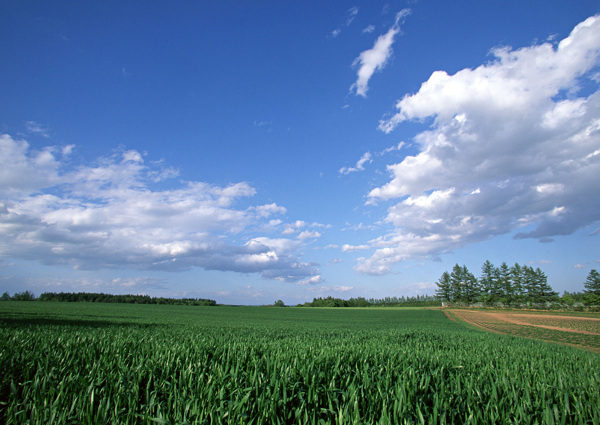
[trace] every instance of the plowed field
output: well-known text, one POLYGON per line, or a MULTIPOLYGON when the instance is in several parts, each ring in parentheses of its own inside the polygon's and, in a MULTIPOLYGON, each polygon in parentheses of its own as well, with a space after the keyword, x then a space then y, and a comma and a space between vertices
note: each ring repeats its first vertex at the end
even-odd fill
POLYGON ((550 341, 590 349, 600 353, 600 317, 574 316, 518 312, 490 311, 459 309, 451 309, 448 315, 483 329, 499 333, 550 341))

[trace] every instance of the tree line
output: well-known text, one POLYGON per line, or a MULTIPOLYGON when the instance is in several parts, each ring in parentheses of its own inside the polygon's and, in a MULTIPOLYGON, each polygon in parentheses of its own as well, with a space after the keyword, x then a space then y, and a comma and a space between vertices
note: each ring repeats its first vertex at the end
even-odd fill
MULTIPOLYGON (((451 272, 444 272, 437 282, 436 296, 441 301, 452 304, 475 304, 479 303, 490 306, 498 305, 511 306, 538 306, 561 301, 559 295, 548 283, 547 276, 539 267, 535 269, 528 266, 522 266, 517 263, 510 268, 504 261, 498 268, 488 260, 482 265, 481 275, 478 279, 465 266, 455 265, 451 272)), ((584 293, 565 294, 562 300, 572 302, 580 300, 589 305, 598 305, 600 300, 600 275, 593 269, 586 280, 584 293), (593 285, 599 286, 595 289, 598 295, 594 295, 593 285)))
POLYGON ((40 301, 57 302, 88 302, 111 303, 150 304, 179 305, 210 306, 217 305, 216 301, 211 299, 195 298, 177 298, 151 297, 147 295, 116 295, 100 293, 88 293, 84 292, 74 293, 62 292, 58 293, 52 292, 47 292, 43 293, 37 298, 29 291, 25 291, 20 293, 16 293, 11 297, 6 291, 0 298, 0 300, 9 301, 32 301, 36 300, 40 301))
POLYGON ((352 298, 346 300, 329 296, 325 298, 314 298, 312 302, 306 302, 302 304, 298 304, 299 307, 417 307, 440 306, 441 302, 436 296, 428 295, 418 295, 413 297, 387 297, 379 299, 372 298, 368 299, 362 297, 352 298))

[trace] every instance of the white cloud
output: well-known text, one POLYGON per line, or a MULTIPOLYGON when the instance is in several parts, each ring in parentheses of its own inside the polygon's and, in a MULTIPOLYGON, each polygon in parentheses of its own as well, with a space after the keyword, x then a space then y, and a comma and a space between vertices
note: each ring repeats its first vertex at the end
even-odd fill
POLYGON ((49 129, 45 128, 40 124, 34 121, 27 121, 26 124, 27 131, 31 133, 41 135, 42 137, 49 138, 49 129))
POLYGON ((368 83, 375 71, 382 70, 386 65, 392 53, 392 46, 396 35, 400 33, 400 25, 404 17, 410 14, 410 9, 404 9, 396 15, 395 22, 385 34, 379 36, 371 49, 363 51, 355 60, 353 65, 358 67, 356 82, 352 85, 351 90, 354 90, 356 94, 365 97, 369 88, 368 83))
POLYGON ((357 245, 343 244, 341 250, 344 252, 354 252, 360 250, 365 250, 370 248, 370 246, 368 245, 357 245))
POLYGON ((337 285, 335 286, 330 288, 332 291, 337 292, 346 292, 350 291, 355 288, 352 286, 337 285))
POLYGON ((311 231, 305 230, 307 231, 303 231, 296 237, 300 240, 310 239, 314 239, 318 238, 322 236, 320 232, 316 231, 311 231))
POLYGON ((284 231, 283 229, 282 234, 292 234, 307 226, 307 223, 301 220, 298 220, 293 223, 289 223, 284 226, 284 231))
POLYGON ((365 33, 371 33, 375 30, 375 26, 373 25, 369 25, 363 29, 362 32, 365 33))
POLYGON ((347 13, 346 25, 349 26, 354 20, 359 11, 359 8, 355 6, 355 7, 350 8, 347 13))
POLYGON ((402 142, 400 142, 396 145, 390 147, 383 150, 379 153, 380 156, 384 155, 388 153, 401 150, 402 148, 406 146, 406 144, 403 140, 402 142))
POLYGON ((308 290, 313 293, 319 294, 338 293, 351 291, 355 287, 349 286, 337 285, 332 287, 322 286, 313 288, 309 288, 308 290))
MULTIPOLYGON (((61 264, 80 269, 112 268, 178 270, 200 267, 207 269, 261 274, 266 277, 288 281, 295 281, 319 274, 314 266, 300 261, 297 252, 301 243, 295 240, 266 238, 255 233, 260 229, 271 229, 280 223, 270 217, 287 211, 274 203, 241 209, 234 207, 239 200, 253 196, 256 190, 243 181, 222 187, 200 182, 185 182, 171 189, 156 190, 151 186, 162 176, 169 177, 173 174, 161 172, 161 163, 145 164, 141 153, 132 150, 120 151, 108 158, 99 159, 96 165, 69 168, 60 155, 66 151, 50 147, 40 151, 31 150, 27 143, 5 135, 0 137, 0 257, 36 260, 46 264, 61 264), (233 242, 233 238, 248 240, 240 245, 233 242)), ((305 222, 298 221, 294 224, 301 227, 305 222)))
MULTIPOLYGON (((346 27, 350 26, 358 14, 359 10, 359 8, 355 6, 355 7, 350 8, 346 13, 345 20, 345 25, 346 27)), ((342 30, 339 27, 331 31, 331 36, 335 38, 338 37, 342 30)))
POLYGON ((316 275, 318 276, 314 276, 308 279, 297 282, 297 285, 314 285, 319 284, 323 282, 323 280, 320 275, 316 275))
MULTIPOLYGON (((250 210, 254 210, 259 216, 267 218, 275 214, 286 214, 288 210, 284 207, 279 206, 275 203, 259 206, 255 207, 250 207, 250 210)), ((280 223, 272 220, 269 224, 275 225, 280 223)))
POLYGON ((363 171, 364 171, 364 164, 368 162, 369 163, 373 162, 372 161, 372 156, 370 152, 365 152, 367 153, 363 154, 356 164, 355 167, 342 167, 339 171, 339 173, 344 174, 348 174, 352 172, 363 171))
POLYGON ((58 182, 58 170, 60 165, 53 153, 51 148, 39 151, 34 151, 29 149, 29 144, 23 140, 13 140, 9 135, 0 135, 0 199, 10 196, 18 196, 18 194, 36 192, 48 184, 52 185, 58 182))
POLYGON ((600 16, 594 16, 577 25, 570 35, 555 46, 548 43, 519 49, 501 48, 493 50, 494 60, 475 69, 464 69, 451 76, 440 70, 433 73, 416 94, 407 95, 397 103, 397 113, 379 124, 382 131, 391 132, 404 121, 434 118, 433 126, 414 137, 421 151, 387 167, 392 180, 370 192, 368 204, 395 199, 402 200, 389 208, 386 221, 394 226, 394 232, 370 242, 377 251, 369 258, 360 260, 355 269, 365 273, 381 274, 390 272, 391 266, 406 259, 435 256, 459 247, 520 229, 514 238, 538 238, 542 241, 550 241, 550 236, 565 235, 600 220, 600 187, 597 183, 600 169, 600 123, 600 94, 597 81, 592 80, 600 65, 600 16), (578 89, 584 81, 588 90, 584 93, 578 89))

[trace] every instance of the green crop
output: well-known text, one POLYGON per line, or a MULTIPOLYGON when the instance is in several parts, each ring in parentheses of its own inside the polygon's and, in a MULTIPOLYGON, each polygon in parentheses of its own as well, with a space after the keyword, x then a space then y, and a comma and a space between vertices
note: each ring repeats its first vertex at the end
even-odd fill
POLYGON ((600 355, 581 350, 512 337, 479 332, 449 320, 439 310, 375 309, 327 309, 173 306, 10 302, 0 304, 0 424, 252 424, 501 423, 526 424, 545 423, 600 423, 600 355))

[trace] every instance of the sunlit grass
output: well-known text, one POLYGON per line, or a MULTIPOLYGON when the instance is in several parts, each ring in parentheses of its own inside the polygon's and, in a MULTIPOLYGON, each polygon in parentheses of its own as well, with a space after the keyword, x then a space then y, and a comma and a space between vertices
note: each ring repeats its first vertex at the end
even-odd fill
POLYGON ((162 423, 216 424, 221 423, 488 423, 586 423, 600 420, 600 356, 580 350, 475 331, 447 319, 441 311, 390 309, 328 309, 171 306, 0 302, 0 367, 2 375, 0 422, 16 424, 27 423, 141 424, 162 423))

